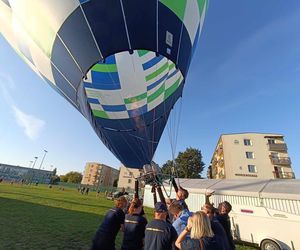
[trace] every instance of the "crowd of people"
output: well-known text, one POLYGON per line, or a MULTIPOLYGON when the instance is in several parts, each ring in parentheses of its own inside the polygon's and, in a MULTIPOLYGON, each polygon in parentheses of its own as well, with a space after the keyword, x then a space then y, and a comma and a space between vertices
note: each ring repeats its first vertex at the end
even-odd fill
POLYGON ((81 193, 83 196, 83 194, 88 195, 90 189, 87 185, 87 187, 83 186, 78 186, 77 191, 81 193))
POLYGON ((92 250, 115 250, 115 239, 120 229, 124 233, 121 250, 171 250, 175 249, 190 250, 231 250, 236 249, 231 235, 229 214, 231 210, 231 206, 229 202, 225 201, 219 204, 218 208, 215 208, 209 201, 208 195, 204 205, 195 212, 190 211, 185 201, 188 197, 189 193, 184 188, 180 187, 174 200, 167 199, 166 202, 156 202, 154 210, 154 218, 149 222, 146 220, 141 199, 133 198, 129 205, 125 197, 121 196, 115 200, 115 207, 108 211, 93 240, 92 246, 92 250))

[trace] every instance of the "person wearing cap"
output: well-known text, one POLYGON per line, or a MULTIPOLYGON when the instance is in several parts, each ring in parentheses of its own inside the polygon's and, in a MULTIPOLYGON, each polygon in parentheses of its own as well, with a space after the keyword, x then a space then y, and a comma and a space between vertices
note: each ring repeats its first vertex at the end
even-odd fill
POLYGON ((231 204, 229 202, 225 201, 221 203, 220 203, 218 208, 218 212, 216 216, 215 217, 220 223, 223 227, 225 231, 228 241, 230 249, 233 250, 235 249, 235 246, 231 232, 231 224, 229 214, 232 208, 231 204))
POLYGON ((177 232, 171 224, 166 222, 168 211, 167 206, 161 202, 157 202, 155 205, 154 221, 153 219, 146 227, 145 234, 145 241, 144 250, 172 250, 175 246, 175 242, 177 238, 177 232))
POLYGON ((109 210, 105 216, 103 221, 96 233, 95 237, 94 237, 92 246, 91 250, 105 250, 115 250, 115 239, 121 227, 122 231, 125 219, 125 215, 123 211, 127 206, 127 202, 126 197, 122 196, 115 200, 115 207, 109 210))
POLYGON ((142 215, 143 208, 141 199, 135 198, 134 198, 131 203, 128 210, 128 215, 127 213, 125 217, 124 232, 124 236, 122 244, 121 250, 141 250, 143 247, 143 242, 145 235, 145 228, 147 224, 147 221, 142 215))

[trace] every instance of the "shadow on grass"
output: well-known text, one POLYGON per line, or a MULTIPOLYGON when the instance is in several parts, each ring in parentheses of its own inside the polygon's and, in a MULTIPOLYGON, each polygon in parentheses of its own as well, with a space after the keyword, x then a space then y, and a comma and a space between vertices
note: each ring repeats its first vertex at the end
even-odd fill
POLYGON ((95 214, 73 211, 60 208, 55 208, 17 200, 4 198, 0 198, 0 243, 1 249, 89 249, 93 237, 103 217, 95 214))

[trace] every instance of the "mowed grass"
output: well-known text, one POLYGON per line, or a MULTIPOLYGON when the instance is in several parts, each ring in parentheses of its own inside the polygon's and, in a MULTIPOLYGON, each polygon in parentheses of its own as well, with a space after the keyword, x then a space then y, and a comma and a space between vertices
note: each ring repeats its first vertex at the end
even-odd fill
MULTIPOLYGON (((103 193, 100 197, 96 197, 96 192, 90 192, 89 195, 82 195, 74 189, 69 188, 59 189, 59 186, 55 186, 51 189, 44 185, 32 186, 0 183, 0 249, 89 249, 91 245, 92 239, 96 231, 107 211, 113 206, 113 202, 105 199, 103 193)), ((116 241, 117 250, 119 249, 122 241, 122 235, 120 232, 116 241)), ((152 219, 152 209, 146 208, 145 209, 148 220, 152 219)), ((254 249, 252 248, 238 246, 238 249, 254 249)))

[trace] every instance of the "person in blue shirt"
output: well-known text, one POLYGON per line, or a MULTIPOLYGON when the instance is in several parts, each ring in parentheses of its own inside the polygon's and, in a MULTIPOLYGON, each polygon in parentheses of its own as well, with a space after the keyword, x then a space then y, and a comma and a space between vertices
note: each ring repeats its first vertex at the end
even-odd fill
POLYGON ((115 200, 115 207, 109 210, 105 216, 103 221, 96 233, 95 238, 94 236, 93 243, 91 249, 92 250, 115 250, 115 239, 121 227, 122 231, 125 219, 125 215, 123 211, 127 206, 127 202, 126 197, 122 196, 115 200))
POLYGON ((168 212, 167 206, 161 202, 156 202, 155 207, 154 220, 147 224, 145 232, 145 239, 144 250, 172 250, 175 246, 175 242, 177 238, 177 234, 176 231, 172 225, 166 221, 167 216, 168 212))
POLYGON ((188 219, 193 214, 186 209, 182 208, 184 207, 178 202, 174 201, 170 206, 169 209, 169 213, 171 213, 173 218, 173 222, 172 224, 175 229, 176 230, 178 235, 184 230, 187 225, 188 219))
POLYGON ((140 199, 134 198, 131 202, 131 203, 128 210, 128 215, 127 213, 125 217, 124 232, 124 236, 122 244, 121 250, 139 250, 143 249, 143 242, 145 234, 145 229, 147 222, 147 221, 142 215, 143 208, 142 203, 140 199))
POLYGON ((217 241, 211 228, 210 221, 204 212, 200 211, 195 213, 189 218, 187 227, 184 230, 178 237, 175 244, 178 249, 183 250, 222 250, 217 243, 217 241), (190 239, 185 240, 186 236, 190 233, 190 239))

